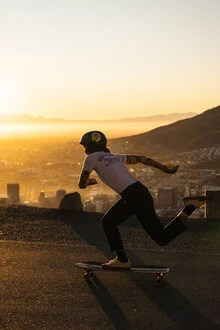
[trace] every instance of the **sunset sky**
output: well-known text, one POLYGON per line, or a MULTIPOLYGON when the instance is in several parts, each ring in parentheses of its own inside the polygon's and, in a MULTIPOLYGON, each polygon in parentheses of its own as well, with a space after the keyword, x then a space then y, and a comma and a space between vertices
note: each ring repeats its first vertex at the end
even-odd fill
POLYGON ((68 0, 0 0, 0 114, 12 113, 17 114, 42 115, 46 117, 55 117, 75 119, 104 119, 143 116, 165 113, 194 111, 199 113, 220 104, 220 0, 68 0))

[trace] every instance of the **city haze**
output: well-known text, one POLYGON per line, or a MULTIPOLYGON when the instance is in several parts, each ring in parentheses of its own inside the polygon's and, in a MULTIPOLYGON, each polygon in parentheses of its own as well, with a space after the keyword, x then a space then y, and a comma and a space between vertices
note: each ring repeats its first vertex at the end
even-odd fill
MULTIPOLYGON (((123 138, 109 139, 108 146, 113 153, 126 154, 143 154, 162 163, 179 164, 178 172, 173 176, 169 176, 158 170, 138 164, 137 166, 131 165, 129 169, 133 175, 148 186, 156 199, 160 189, 166 187, 178 189, 178 207, 180 207, 183 195, 189 195, 190 191, 200 194, 208 187, 219 186, 219 168, 220 143, 219 139, 220 111, 220 105, 193 117, 177 121, 138 135, 131 136, 132 131, 123 138), (191 137, 186 140, 186 136, 191 137)), ((69 192, 79 191, 78 184, 79 177, 85 156, 83 148, 79 144, 80 135, 77 134, 77 140, 73 139, 73 134, 67 137, 57 135, 44 138, 43 133, 37 139, 30 136, 26 139, 12 138, 1 139, 0 148, 0 192, 1 196, 6 194, 6 183, 18 183, 20 187, 21 202, 38 205, 39 193, 44 192, 51 202, 51 197, 55 195, 58 190, 69 192)), ((83 190, 79 190, 84 202, 93 199, 95 195, 104 194, 107 200, 114 199, 113 192, 98 179, 99 185, 83 190)), ((37 118, 41 122, 48 119, 37 118)), ((48 207, 54 207, 54 204, 48 204, 48 207)), ((30 121, 34 119, 25 117, 30 121)), ((92 176, 98 176, 93 172, 92 176)), ((128 124, 131 119, 127 119, 128 124)), ((132 119, 133 128, 135 126, 132 119)))
POLYGON ((102 130, 110 138, 118 138, 124 136, 128 136, 148 131, 160 126, 167 125, 175 121, 193 117, 197 113, 193 113, 176 113, 165 115, 160 115, 144 117, 126 118, 111 120, 84 120, 78 121, 53 118, 48 118, 40 116, 34 117, 26 115, 15 116, 13 115, 0 115, 1 124, 0 125, 0 139, 42 139, 42 137, 49 138, 59 138, 76 140, 78 141, 81 135, 90 130, 102 130))

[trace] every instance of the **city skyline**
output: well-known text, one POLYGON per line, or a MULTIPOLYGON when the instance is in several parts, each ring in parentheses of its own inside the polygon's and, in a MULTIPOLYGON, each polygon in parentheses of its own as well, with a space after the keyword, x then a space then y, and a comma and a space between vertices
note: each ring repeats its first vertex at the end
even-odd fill
POLYGON ((152 1, 102 1, 98 0, 88 1, 44 1, 10 0, 1 5, 0 18, 0 36, 1 44, 0 67, 1 71, 0 86, 0 114, 7 114, 11 113, 19 115, 23 113, 33 116, 41 115, 47 117, 73 119, 115 119, 129 117, 141 117, 178 112, 195 112, 200 113, 219 104, 219 81, 220 69, 218 62, 220 55, 220 28, 218 22, 218 15, 220 8, 220 2, 216 0, 190 1, 170 0, 165 2, 161 0, 152 1))

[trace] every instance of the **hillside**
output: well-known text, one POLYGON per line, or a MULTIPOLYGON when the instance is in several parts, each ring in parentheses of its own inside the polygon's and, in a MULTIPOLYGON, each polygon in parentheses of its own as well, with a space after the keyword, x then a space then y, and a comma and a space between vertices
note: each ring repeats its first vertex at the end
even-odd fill
POLYGON ((123 143, 128 140, 127 147, 139 151, 146 148, 149 152, 155 153, 166 152, 181 152, 188 151, 220 145, 220 105, 218 107, 208 110, 203 113, 192 118, 181 120, 171 124, 157 128, 148 132, 129 137, 125 137, 117 140, 118 143, 123 143))

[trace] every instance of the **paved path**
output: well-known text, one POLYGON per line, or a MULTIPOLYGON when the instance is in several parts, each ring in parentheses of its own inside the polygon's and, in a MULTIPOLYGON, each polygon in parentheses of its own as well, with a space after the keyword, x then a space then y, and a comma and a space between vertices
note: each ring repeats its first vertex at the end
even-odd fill
POLYGON ((220 256, 219 251, 199 251, 191 253, 187 251, 178 252, 174 249, 164 250, 165 251, 142 248, 129 251, 130 258, 138 263, 160 264, 170 266, 170 272, 166 277, 166 284, 162 287, 156 287, 153 282, 153 276, 124 273, 97 272, 91 282, 84 281, 82 270, 74 266, 75 262, 88 260, 105 261, 106 257, 98 246, 88 246, 88 244, 63 244, 4 241, 0 241, 0 279, 1 283, 0 296, 0 329, 103 329, 156 329, 160 330, 195 329, 206 329, 211 330, 220 328, 220 286, 219 282, 220 270, 220 256))

